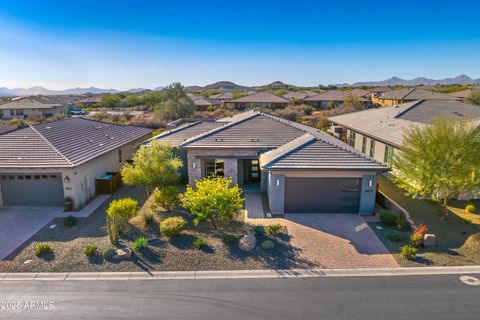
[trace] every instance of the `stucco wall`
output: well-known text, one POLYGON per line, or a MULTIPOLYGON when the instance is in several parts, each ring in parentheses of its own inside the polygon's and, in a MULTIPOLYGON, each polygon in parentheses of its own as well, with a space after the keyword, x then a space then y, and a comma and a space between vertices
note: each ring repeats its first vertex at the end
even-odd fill
POLYGON ((46 117, 55 115, 60 114, 66 114, 66 108, 64 107, 56 107, 58 108, 46 109, 19 109, 23 111, 23 115, 17 115, 17 114, 19 110, 17 109, 12 109, 16 111, 14 112, 16 113, 12 114, 10 109, 4 109, 0 110, 0 117, 1 119, 24 118, 35 115, 38 116, 42 116, 46 117))

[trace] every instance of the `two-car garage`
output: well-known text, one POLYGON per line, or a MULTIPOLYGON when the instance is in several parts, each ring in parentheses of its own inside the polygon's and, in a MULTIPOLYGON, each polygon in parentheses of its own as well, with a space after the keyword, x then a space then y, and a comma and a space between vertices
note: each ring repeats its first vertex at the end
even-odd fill
POLYGON ((307 177, 285 177, 285 213, 359 213, 359 204, 361 179, 357 178, 329 178, 307 177))
POLYGON ((0 194, 3 205, 8 206, 62 206, 64 202, 64 196, 62 176, 61 173, 40 173, 22 174, 0 173, 0 194))

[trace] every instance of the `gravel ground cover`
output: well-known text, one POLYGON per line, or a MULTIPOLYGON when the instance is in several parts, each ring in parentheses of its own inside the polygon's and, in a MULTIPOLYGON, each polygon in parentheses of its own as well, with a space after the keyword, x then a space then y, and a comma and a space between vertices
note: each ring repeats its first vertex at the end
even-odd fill
MULTIPOLYGON (((0 261, 0 272, 51 272, 108 271, 133 271, 150 270, 161 271, 228 270, 282 268, 283 269, 295 267, 295 251, 291 248, 287 229, 279 236, 262 235, 257 238, 257 246, 252 252, 245 252, 238 247, 238 239, 249 231, 252 226, 244 223, 242 217, 223 227, 219 230, 214 230, 208 223, 194 226, 191 217, 181 208, 169 212, 155 211, 155 222, 147 228, 143 227, 141 216, 131 219, 128 227, 122 235, 120 246, 125 245, 131 248, 136 238, 143 236, 149 240, 147 247, 133 252, 130 260, 118 262, 103 258, 101 254, 88 259, 83 252, 85 245, 96 245, 100 253, 113 247, 110 242, 106 226, 105 211, 111 200, 129 196, 145 203, 144 189, 135 187, 123 187, 108 201, 96 210, 89 218, 80 218, 74 227, 65 227, 62 219, 56 219, 49 224, 13 253, 4 261, 0 261), (163 218, 181 214, 188 222, 188 228, 179 236, 171 238, 160 236, 158 222, 163 218), (52 246, 54 254, 41 258, 37 257, 34 252, 35 244, 46 241, 52 246), (207 246, 197 249, 191 244, 198 236, 207 239, 207 246), (274 243, 274 248, 270 250, 262 249, 261 243, 268 239, 274 243), (236 239, 233 243, 225 244, 223 238, 225 234, 235 235, 236 239), (53 224, 58 225, 54 230, 48 227, 53 224)), ((150 206, 148 201, 143 208, 150 206)))

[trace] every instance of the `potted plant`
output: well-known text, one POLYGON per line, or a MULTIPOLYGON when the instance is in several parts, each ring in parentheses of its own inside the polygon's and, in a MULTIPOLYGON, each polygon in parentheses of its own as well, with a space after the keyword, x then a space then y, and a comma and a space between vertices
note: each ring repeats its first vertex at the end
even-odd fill
POLYGON ((73 209, 73 199, 70 197, 66 197, 64 203, 64 210, 67 211, 72 211, 73 209))

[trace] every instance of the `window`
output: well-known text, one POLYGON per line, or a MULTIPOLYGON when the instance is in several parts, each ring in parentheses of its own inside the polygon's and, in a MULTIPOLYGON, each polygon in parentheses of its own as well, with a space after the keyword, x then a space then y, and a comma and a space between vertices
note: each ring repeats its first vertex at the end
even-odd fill
POLYGON ((122 163, 122 151, 120 148, 118 151, 118 155, 119 163, 122 163))
POLYGON ((391 146, 386 145, 385 149, 384 162, 386 164, 390 167, 392 167, 393 161, 394 148, 391 146))
POLYGON ((223 177, 224 175, 224 160, 214 159, 206 159, 205 162, 205 173, 206 177, 223 177))
POLYGON ((370 157, 374 158, 375 156, 375 140, 371 139, 370 142, 370 149, 369 153, 370 157))
POLYGON ((348 144, 353 147, 355 147, 355 143, 356 133, 352 131, 350 131, 348 140, 348 144))
POLYGON ((367 137, 363 136, 362 143, 362 153, 366 153, 367 137))

